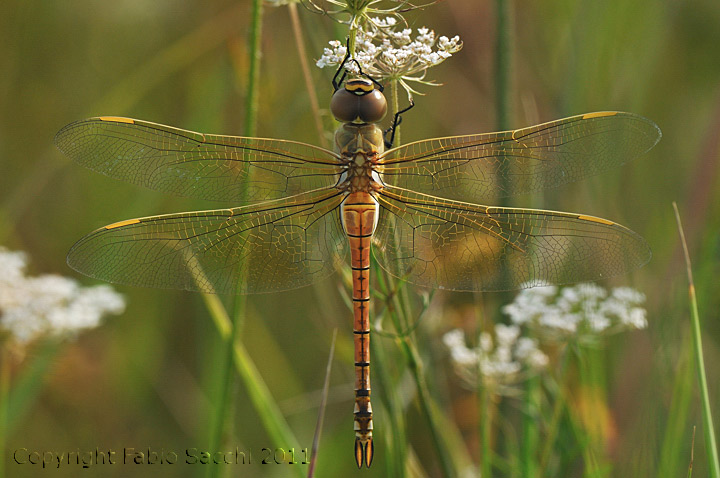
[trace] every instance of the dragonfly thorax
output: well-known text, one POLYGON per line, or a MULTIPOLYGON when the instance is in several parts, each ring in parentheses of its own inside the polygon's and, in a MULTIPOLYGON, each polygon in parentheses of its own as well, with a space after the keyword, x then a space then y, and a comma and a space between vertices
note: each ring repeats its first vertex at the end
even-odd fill
POLYGON ((385 115, 387 111, 387 102, 382 92, 375 88, 374 83, 366 79, 353 79, 347 81, 344 87, 337 90, 331 99, 330 108, 333 115, 337 120, 345 123, 366 124, 379 122, 385 115))
POLYGON ((365 192, 379 191, 383 187, 379 174, 378 157, 384 150, 383 131, 376 124, 366 124, 358 125, 350 123, 345 123, 339 127, 335 134, 335 143, 336 151, 340 154, 345 170, 338 184, 338 188, 351 193, 360 191, 365 192))

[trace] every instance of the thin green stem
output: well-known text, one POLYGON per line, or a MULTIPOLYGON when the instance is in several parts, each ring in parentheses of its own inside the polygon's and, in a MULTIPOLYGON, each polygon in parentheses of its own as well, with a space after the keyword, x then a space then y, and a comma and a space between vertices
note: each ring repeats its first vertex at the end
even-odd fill
MULTIPOLYGON (((233 360, 235 368, 265 429, 273 443, 281 447, 291 447, 298 442, 280 410, 252 359, 242 343, 238 339, 233 346, 233 360)), ((232 329, 232 323, 229 315, 216 294, 203 294, 206 306, 215 325, 223 339, 229 340, 232 329)), ((291 467, 297 476, 304 477, 301 467, 291 467)))
MULTIPOLYGON (((388 275, 385 279, 390 291, 394 291, 391 304, 388 304, 388 312, 396 331, 401 334, 396 340, 405 358, 417 388, 419 405, 430 432, 430 436, 438 455, 439 460, 445 476, 457 476, 452 463, 451 454, 441 434, 439 417, 435 417, 437 413, 424 376, 424 369, 420 355, 411 338, 406 332, 410 327, 412 315, 410 301, 406 286, 395 278, 388 275)), ((391 110, 394 114, 399 108, 399 102, 397 82, 393 81, 390 85, 391 95, 391 110)), ((395 141, 396 145, 400 144, 400 132, 396 131, 395 141)))
POLYGON ((380 389, 382 403, 387 411, 388 421, 381 429, 385 438, 386 450, 387 457, 385 461, 387 465, 387 475, 400 477, 404 476, 408 453, 406 429, 401 400, 399 396, 397 384, 393 383, 388 367, 390 362, 379 340, 371 338, 371 354, 373 362, 377 364, 373 369, 374 379, 380 389))
POLYGON ((404 357, 416 385, 419 405, 429 429, 431 439, 438 455, 439 460, 445 476, 450 477, 457 476, 452 463, 451 454, 441 433, 441 427, 439 417, 435 416, 438 412, 432 400, 424 375, 424 368, 419 353, 412 340, 412 334, 407 334, 409 319, 409 303, 402 304, 401 296, 405 285, 399 285, 394 277, 387 275, 384 282, 388 287, 387 294, 391 294, 386 313, 388 314, 398 335, 396 341, 404 357))
POLYGON ((678 476, 681 469, 684 469, 684 456, 677 450, 682 450, 687 440, 685 435, 690 417, 689 411, 692 398, 694 385, 693 368, 694 364, 692 350, 693 344, 692 333, 683 333, 680 348, 681 353, 674 370, 674 381, 672 389, 670 405, 665 427, 663 442, 660 451, 660 460, 657 468, 663 474, 657 476, 678 476))
MULTIPOLYGON (((496 0, 495 5, 496 27, 495 50, 495 83, 496 101, 495 105, 496 121, 496 126, 499 131, 509 130, 511 122, 511 75, 512 51, 511 20, 511 0, 496 0)), ((512 175, 499 174, 500 181, 496 190, 507 191, 511 189, 508 178, 512 175)), ((510 299, 510 294, 506 292, 500 295, 501 303, 508 303, 510 299)), ((504 268, 499 273, 507 277, 510 273, 508 269, 504 268)), ((499 168, 504 167, 504 160, 500 157, 497 163, 499 168)))
POLYGON ((562 352, 562 357, 558 376, 556 381, 557 385, 557 393, 554 399, 553 409, 549 425, 548 426, 540 461, 540 466, 538 472, 538 476, 545 476, 545 472, 559 431, 560 420, 566 404, 565 381, 571 354, 569 348, 565 347, 562 352))
POLYGON ((309 463, 307 478, 313 478, 315 467, 317 463, 317 453, 319 449, 320 437, 321 437, 325 413, 329 391, 330 379, 337 335, 337 329, 334 329, 331 341, 331 347, 328 356, 328 361, 326 367, 325 379, 324 382, 321 401, 318 412, 318 417, 312 446, 310 464, 309 463))
POLYGON ((537 450, 539 446, 539 414, 540 402, 539 398, 540 390, 540 380, 538 376, 534 376, 529 378, 526 382, 523 407, 522 432, 521 439, 520 458, 521 476, 525 478, 536 478, 538 467, 537 458, 537 450))
POLYGON ((244 133, 245 136, 255 136, 259 101, 259 80, 261 53, 262 16, 263 10, 262 0, 253 0, 252 5, 249 39, 249 72, 248 91, 246 101, 246 111, 244 133))
MULTIPOLYGON (((234 384, 234 372, 233 368, 234 360, 234 344, 237 339, 238 323, 237 314, 234 314, 231 322, 224 338, 226 346, 225 357, 221 374, 219 378, 219 388, 215 400, 215 416, 211 430, 210 443, 210 450, 219 450, 222 442, 228 415, 230 414, 233 408, 230 398, 233 382, 234 384)), ((208 467, 207 477, 216 477, 220 475, 220 467, 208 467)))
MULTIPOLYGON (((589 477, 602 477, 602 473, 597 454, 604 447, 604 443, 598 444, 598 430, 590 428, 591 424, 587 422, 584 410, 582 408, 578 408, 574 419, 575 431, 578 437, 582 436, 582 441, 581 445, 585 468, 585 474, 589 477)), ((581 393, 586 394, 593 394, 597 392, 597 388, 595 378, 596 374, 594 368, 593 359, 590 355, 588 349, 578 348, 577 353, 579 370, 579 374, 581 385, 581 393)), ((595 397, 589 395, 580 397, 584 401, 591 400, 595 397)))
MULTIPOLYGON (((233 401, 229 399, 234 379, 233 364, 238 368, 237 372, 244 378, 249 392, 255 388, 258 397, 270 395, 250 358, 239 340, 239 334, 246 309, 246 302, 244 296, 237 296, 234 311, 228 324, 218 328, 226 342, 226 352, 220 379, 219 391, 216 400, 215 417, 211 433, 211 449, 219 449, 228 419, 233 409, 233 401)), ((260 60, 261 56, 262 0, 254 0, 252 6, 249 39, 249 57, 248 88, 246 100, 246 113, 244 129, 245 136, 255 136, 258 110, 260 60)), ((266 421, 269 426, 275 427, 281 416, 279 410, 266 409, 267 405, 256 402, 256 407, 263 406, 268 413, 275 414, 275 417, 267 417, 266 421)), ((220 473, 220 467, 211 467, 208 476, 215 477, 220 473)), ((217 314, 220 309, 218 301, 208 308, 217 314)), ((280 433, 275 437, 278 444, 282 444, 284 434, 280 433)), ((206 303, 213 302, 212 298, 206 297, 206 303)), ((288 442, 281 446, 290 446, 288 442)), ((241 197, 240 203, 244 202, 241 197)))
POLYGON ((694 346, 694 356, 700 390, 704 423, 704 432, 708 458, 708 465, 712 478, 720 478, 720 460, 718 456, 718 450, 711 409, 703 353, 702 338, 696 294, 690 258, 677 205, 674 201, 673 205, 684 254, 689 284, 689 294, 692 334, 694 346))
POLYGON ((424 369, 422 361, 416 347, 409 337, 404 336, 399 343, 404 354, 408 361, 409 368, 417 387, 418 399, 422 413, 428 425, 432 442, 438 454, 438 457, 445 477, 453 477, 457 475, 452 463, 451 455, 441 434, 440 430, 439 421, 435 415, 436 411, 424 375, 424 369))
POLYGON ((34 348, 30 363, 23 363, 22 372, 12 383, 12 389, 8 389, 7 405, 7 413, 4 432, 7 433, 15 428, 32 409, 41 391, 48 372, 55 362, 61 346, 61 340, 44 340, 40 346, 34 348))
POLYGON ((496 0, 496 32, 495 55, 495 78, 496 100, 496 116, 497 126, 499 130, 509 130, 511 119, 510 117, 511 101, 510 92, 511 90, 510 81, 512 57, 511 22, 511 0, 496 0))
MULTIPOLYGON (((480 408, 481 412, 480 419, 481 445, 481 477, 492 476, 492 449, 491 445, 492 427, 491 394, 487 387, 481 384, 479 392, 480 394, 480 408)), ((481 377, 480 367, 478 362, 478 376, 481 377)))
POLYGON ((693 431, 691 449, 689 466, 688 467, 688 473, 687 477, 690 478, 692 477, 692 472, 694 461, 694 450, 695 442, 696 428, 697 427, 693 426, 693 431))
MULTIPOLYGON (((6 343, 0 346, 0 456, 6 457, 6 447, 7 439, 6 434, 8 430, 8 417, 9 399, 10 377, 10 365, 11 353, 6 343)), ((4 457, 0 462, 0 478, 4 478, 5 474, 5 461, 4 457)))
POLYGON ((327 139, 324 133, 324 129, 317 96, 310 68, 307 60, 308 56, 305 48, 303 35, 296 3, 289 3, 288 8, 291 20, 291 23, 305 84, 315 125, 321 146, 327 147, 327 139))

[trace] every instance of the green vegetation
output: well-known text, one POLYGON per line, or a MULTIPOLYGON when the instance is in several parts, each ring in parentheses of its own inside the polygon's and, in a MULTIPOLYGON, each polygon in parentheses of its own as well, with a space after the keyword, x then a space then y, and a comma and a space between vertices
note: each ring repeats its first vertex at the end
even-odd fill
MULTIPOLYGON (((608 290, 626 285, 644 293, 648 327, 587 341, 548 343, 533 329, 548 360, 547 368, 506 389, 468 381, 458 371, 442 338, 450 329, 463 329, 470 348, 480 345, 480 334, 510 320, 500 311, 516 294, 427 292, 397 280, 374 266, 372 369, 376 453, 372 468, 358 472, 352 455, 353 341, 347 270, 305 289, 239 298, 116 286, 128 300, 126 313, 68 342, 40 341, 21 351, 4 347, 0 359, 0 477, 73 476, 87 472, 76 463, 51 470, 14 462, 14 450, 69 452, 112 449, 121 464, 125 448, 179 456, 177 464, 92 465, 91 476, 305 476, 313 440, 334 328, 338 333, 315 476, 480 476, 615 477, 675 477, 691 475, 719 478, 707 416, 720 417, 720 297, 717 278, 720 271, 720 48, 720 4, 709 0, 689 3, 642 0, 511 2, 451 0, 404 14, 413 28, 426 25, 440 35, 460 35, 465 47, 431 72, 441 87, 418 86, 417 106, 402 120, 402 141, 495 130, 499 122, 522 127, 580 113, 608 110, 630 111, 654 120, 663 131, 663 140, 647 154, 622 168, 538 196, 513 198, 513 205, 584 213, 616 220, 643 235, 653 249, 653 260, 641 269, 600 284, 608 290), (683 255, 671 202, 677 201, 693 263, 699 325, 692 324, 683 255), (252 465, 185 465, 186 449, 251 453, 252 465), (704 347, 706 387, 700 390, 695 351, 700 336, 704 347), (502 71, 496 71, 496 39, 504 39, 502 71), (502 31, 496 33, 496 8, 503 8, 502 31), (290 459, 290 448, 297 464, 275 464, 275 458, 290 459)), ((343 38, 348 28, 298 5, 256 8, 261 2, 217 0, 209 2, 26 2, 7 0, 0 9, 0 245, 29 254, 32 275, 54 273, 77 278, 86 286, 98 283, 67 268, 64 257, 75 241, 97 227, 132 217, 235 205, 177 198, 115 181, 74 164, 52 147, 53 135, 68 122, 92 116, 123 115, 208 133, 245 134, 331 145, 334 124, 327 111, 332 70, 312 67, 329 40, 343 38), (319 113, 306 85, 315 84, 319 113), (317 124, 328 134, 319 140, 317 124)), ((393 89, 392 102, 402 107, 406 96, 393 89)))

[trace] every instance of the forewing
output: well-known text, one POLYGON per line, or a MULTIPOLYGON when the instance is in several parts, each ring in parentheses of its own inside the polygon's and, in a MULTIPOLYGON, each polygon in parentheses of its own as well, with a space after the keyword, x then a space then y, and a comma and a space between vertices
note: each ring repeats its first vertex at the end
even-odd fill
POLYGON ((384 180, 389 184, 424 193, 471 202, 475 202, 494 197, 504 197, 541 190, 585 178, 622 164, 646 152, 660 140, 661 132, 653 122, 637 115, 619 112, 602 112, 575 116, 518 130, 484 134, 431 139, 407 144, 388 151, 380 160, 384 180))
POLYGON ((248 203, 275 199, 334 185, 340 175, 340 166, 335 154, 325 149, 298 142, 257 138, 208 135, 143 121, 116 117, 99 117, 76 122, 66 126, 56 134, 55 144, 61 151, 84 166, 111 177, 149 188, 188 197, 248 203))
POLYGON ((67 260, 69 265, 83 274, 111 282, 147 287, 182 289, 216 293, 253 293, 285 290, 304 286, 332 273, 336 262, 345 256, 347 245, 337 210, 343 196, 336 190, 321 190, 283 199, 245 207, 165 215, 122 221, 97 230, 77 242, 69 252, 67 260))
POLYGON ((605 278, 642 266, 651 258, 650 250, 643 238, 623 226, 603 219, 582 215, 549 211, 481 206, 433 197, 387 186, 377 197, 382 210, 374 250, 379 263, 392 274, 420 286, 465 291, 508 290, 549 283, 562 284, 605 278))

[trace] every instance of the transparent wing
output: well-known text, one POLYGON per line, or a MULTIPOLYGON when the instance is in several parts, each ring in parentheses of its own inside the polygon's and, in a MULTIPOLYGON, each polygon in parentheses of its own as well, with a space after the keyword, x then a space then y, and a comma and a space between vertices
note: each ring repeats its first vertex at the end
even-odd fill
POLYGON ((111 177, 153 189, 188 197, 229 201, 256 202, 279 198, 334 185, 341 173, 336 154, 322 148, 293 141, 202 134, 138 120, 114 117, 100 117, 79 121, 68 125, 56 134, 55 144, 64 153, 84 166, 111 177))
POLYGON ((156 288, 170 288, 222 293, 252 293, 285 290, 304 286, 332 273, 336 262, 346 255, 347 243, 336 209, 343 197, 337 190, 321 190, 298 195, 290 198, 244 207, 165 215, 122 221, 97 230, 77 242, 68 253, 68 264, 81 273, 110 282, 156 288))
POLYGON ((387 187, 377 196, 381 207, 381 218, 375 235, 376 241, 375 254, 380 264, 392 274, 422 286, 464 291, 509 290, 547 283, 560 284, 605 278, 644 265, 650 258, 651 252, 643 238, 621 225, 595 217, 561 212, 481 206, 433 197, 394 187, 387 187))
POLYGON ((624 163, 646 152, 660 140, 661 132, 653 122, 637 115, 619 112, 603 112, 576 116, 518 130, 476 135, 449 137, 419 141, 388 150, 380 161, 384 180, 389 184, 424 193, 471 202, 494 197, 505 197, 557 186, 596 174, 624 163))

